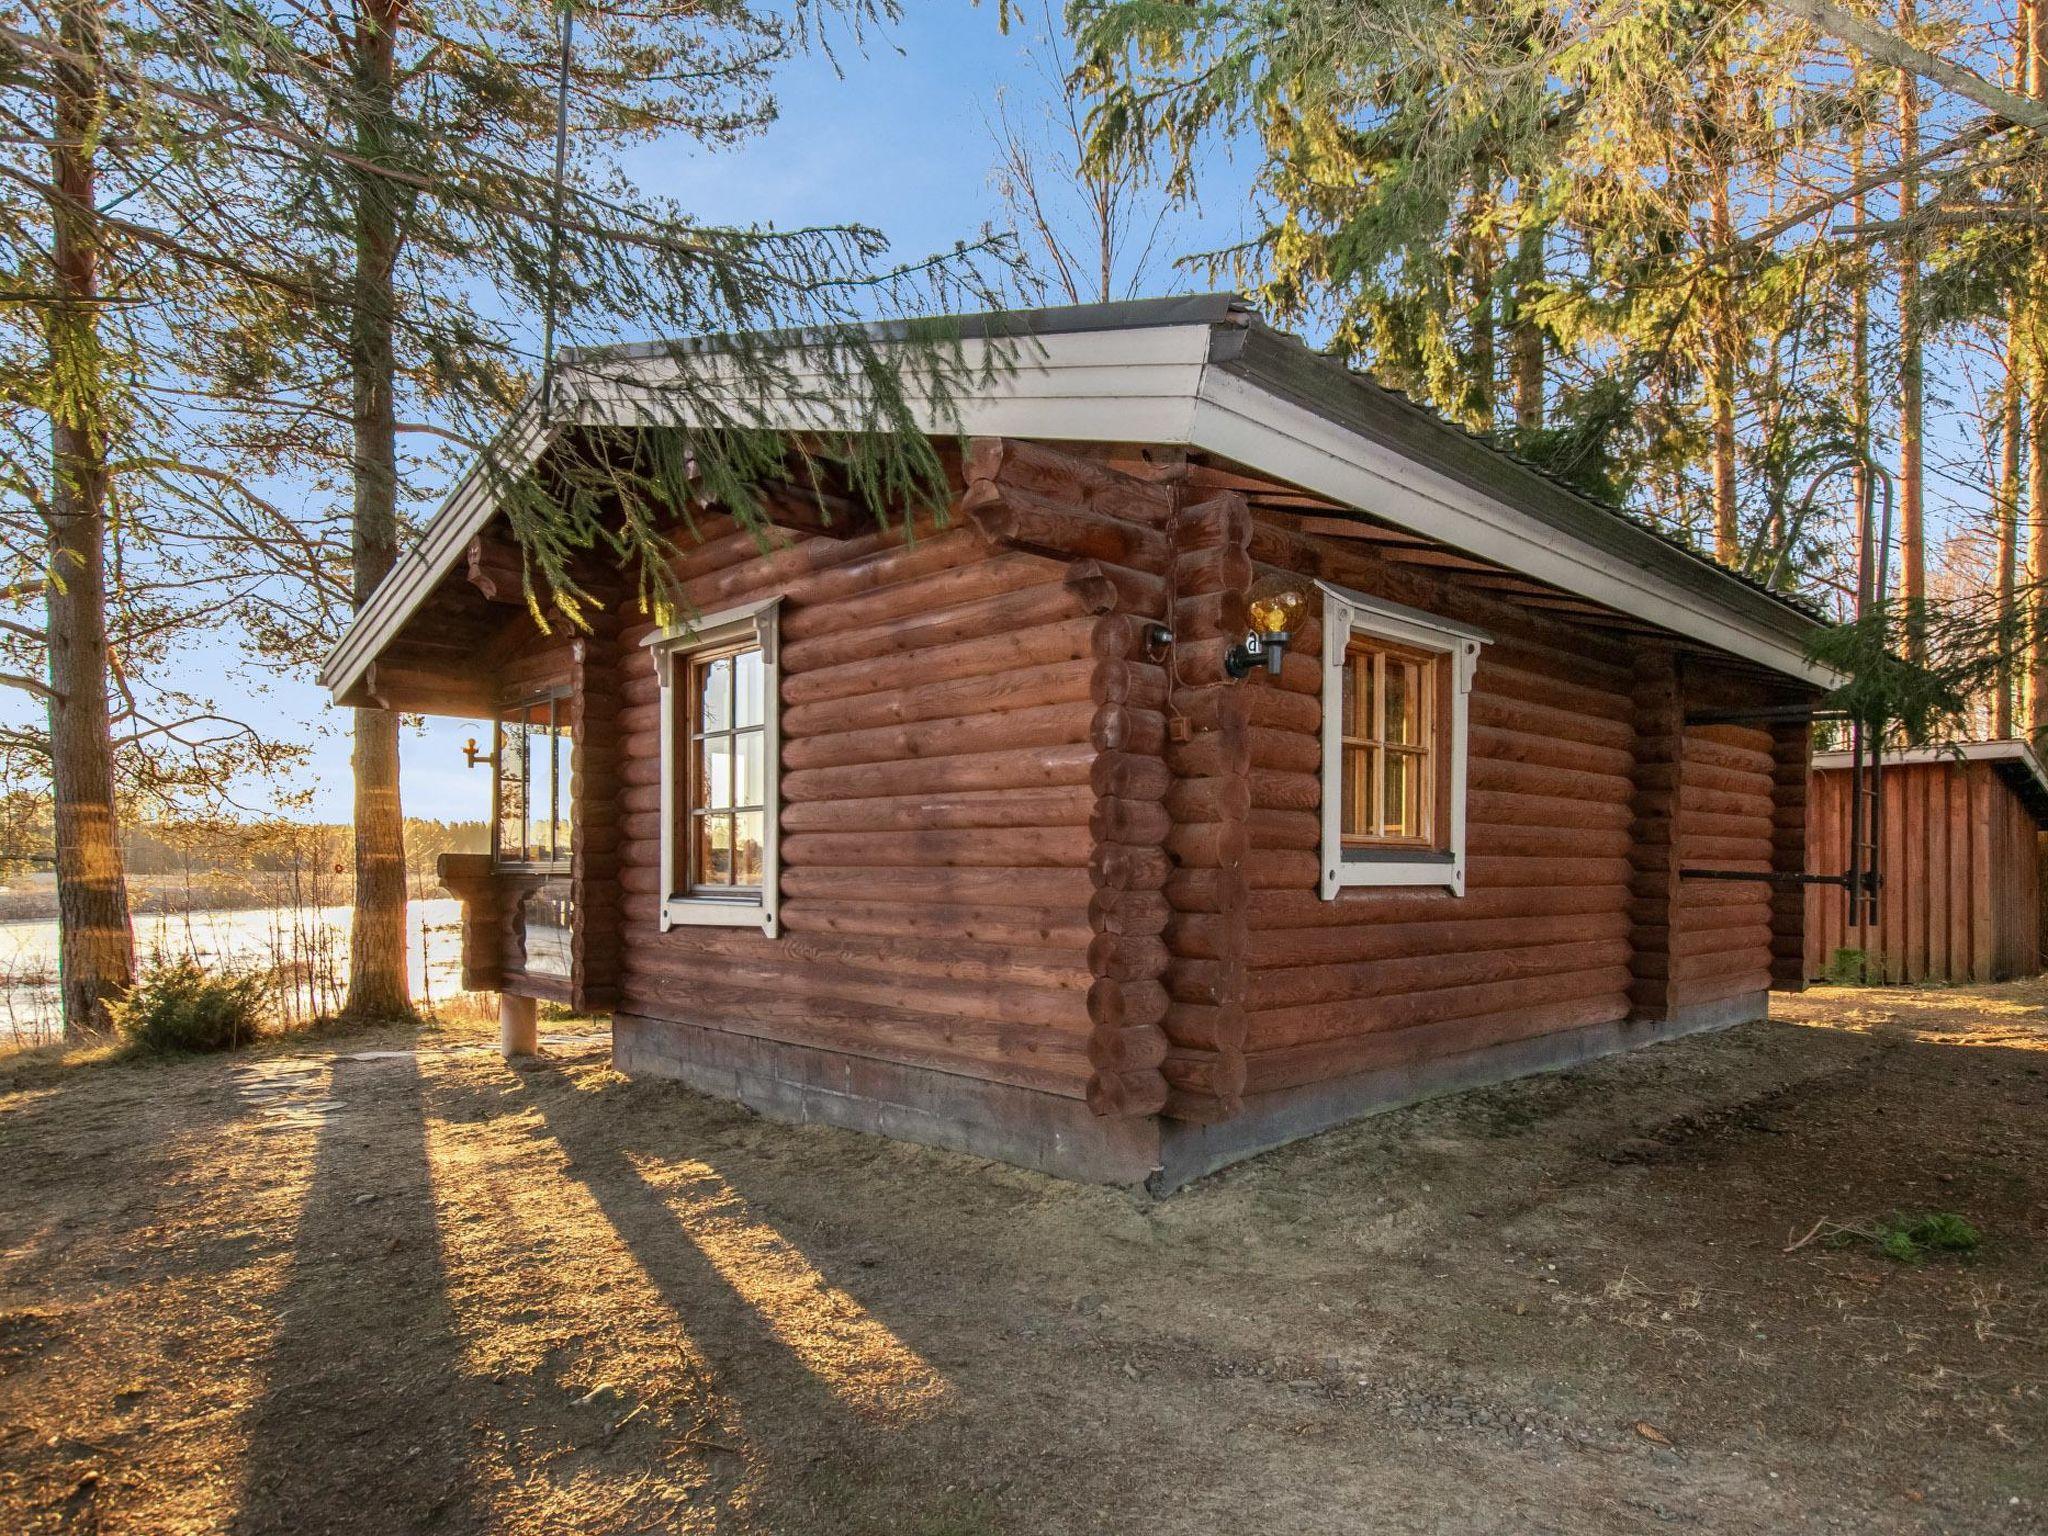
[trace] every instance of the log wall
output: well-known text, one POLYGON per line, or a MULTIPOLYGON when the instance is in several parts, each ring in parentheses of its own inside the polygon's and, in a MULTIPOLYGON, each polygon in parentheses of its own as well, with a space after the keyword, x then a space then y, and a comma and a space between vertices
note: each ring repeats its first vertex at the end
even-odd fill
POLYGON ((1630 1014, 1630 865, 1634 746, 1630 659, 1612 644, 1515 609, 1262 524, 1252 543, 1261 560, 1483 627, 1495 637, 1482 651, 1470 699, 1466 894, 1348 887, 1330 902, 1319 898, 1320 634, 1299 647, 1279 679, 1248 689, 1257 726, 1252 760, 1247 1093, 1270 1092, 1370 1070, 1403 1067, 1537 1035, 1623 1019, 1630 1014))
POLYGON ((580 918, 575 937, 583 997, 624 1012, 1082 1100, 1097 1116, 1227 1122, 1254 1096, 1634 1018, 1665 1020, 1764 988, 1789 930, 1767 888, 1681 881, 1680 864, 1776 868, 1800 835, 1785 742, 1757 730, 1686 727, 1684 672, 1668 651, 1616 638, 1301 528, 1228 492, 1192 502, 1174 463, 1137 475, 1046 446, 984 440, 969 447, 950 518, 844 538, 781 531, 764 542, 713 516, 677 565, 684 596, 701 613, 781 595, 781 934, 686 926, 659 933, 660 693, 639 621, 604 625, 577 648, 580 918), (1271 567, 1308 574, 1488 630, 1469 705, 1467 893, 1350 889, 1320 899, 1320 628, 1300 637, 1278 677, 1228 680, 1223 656, 1243 634, 1245 589, 1271 567))
MULTIPOLYGON (((1866 930, 1849 924, 1847 900, 1841 891, 1816 886, 1806 893, 1807 937, 1804 958, 1808 975, 1825 975, 1836 949, 1862 949, 1871 964, 1871 976, 1889 983, 1986 982, 2034 974, 2041 969, 2041 886, 2037 820, 1990 763, 1979 762, 1886 765, 1880 860, 1883 879, 1878 924, 1866 930)), ((1838 874, 1849 862, 1849 772, 1833 769, 1813 772, 1810 786, 1812 835, 1809 869, 1838 874)))
MULTIPOLYGON (((1673 837, 1676 863, 1683 868, 1770 873, 1776 866, 1774 831, 1775 742, 1771 731, 1745 726, 1687 726, 1682 746, 1673 837)), ((1769 884, 1683 878, 1676 883, 1668 951, 1664 959, 1666 1006, 1674 1015, 1767 992, 1772 982, 1773 898, 1769 884)))
POLYGON ((626 931, 618 984, 622 1011, 944 1071, 1086 1101, 1100 1114, 1151 1114, 1163 1104, 1163 732, 1164 673, 1146 655, 1143 622, 1163 591, 1158 575, 1168 492, 1015 445, 992 444, 965 467, 966 493, 948 523, 837 539, 782 536, 768 552, 727 522, 712 522, 679 568, 685 597, 703 613, 781 594, 781 936, 746 929, 658 928, 660 694, 638 623, 619 635, 619 874, 626 931))

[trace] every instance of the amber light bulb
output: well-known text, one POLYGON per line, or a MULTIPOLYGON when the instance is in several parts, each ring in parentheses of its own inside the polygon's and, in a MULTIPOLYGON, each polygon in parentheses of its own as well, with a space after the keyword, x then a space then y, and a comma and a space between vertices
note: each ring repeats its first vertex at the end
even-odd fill
POLYGON ((1262 635, 1292 635, 1301 631, 1312 616, 1313 586, 1300 578, 1277 572, 1254 583, 1247 595, 1247 612, 1253 628, 1262 635))

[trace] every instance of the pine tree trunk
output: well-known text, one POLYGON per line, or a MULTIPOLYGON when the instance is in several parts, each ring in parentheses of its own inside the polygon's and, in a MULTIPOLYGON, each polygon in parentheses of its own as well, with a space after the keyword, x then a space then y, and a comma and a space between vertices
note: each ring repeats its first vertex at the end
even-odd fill
POLYGON ((1470 322, 1471 377, 1467 397, 1468 426, 1485 433, 1495 427, 1497 356, 1496 350, 1495 233, 1480 222, 1491 210, 1494 194, 1490 179, 1474 188, 1469 221, 1465 233, 1466 263, 1470 278, 1471 297, 1470 322))
POLYGON ((1997 644, 1998 652, 1994 699, 1993 735, 1999 739, 2011 738, 2014 728, 2015 682, 2014 630, 2021 495, 2021 436, 2025 429, 2020 331, 2016 322, 2008 329, 2008 353, 2002 403, 2000 480, 1997 494, 1995 563, 1997 644))
MULTIPOLYGON (((395 403, 394 272, 399 250, 397 188, 374 174, 358 175, 349 361, 353 384, 353 600, 358 611, 396 560, 398 530, 395 403)), ((359 707, 354 712, 354 842, 355 892, 351 931, 349 986, 343 1010, 347 1018, 403 1018, 411 1013, 405 935, 406 901, 403 817, 400 796, 397 716, 387 711, 359 707)), ((387 162, 395 149, 396 33, 402 0, 369 0, 359 12, 353 43, 357 155, 369 166, 387 162)))
MULTIPOLYGON (((2048 350, 2042 334, 2044 301, 2048 301, 2048 242, 2037 232, 2021 312, 2027 319, 2024 353, 2026 365, 2027 474, 2026 591, 2023 601, 2027 711, 2025 729, 2030 736, 2039 736, 2048 725, 2048 585, 2044 585, 2044 573, 2048 573, 2048 350)), ((2032 2, 2024 11, 2029 39, 2027 93, 2037 101, 2048 101, 2048 6, 2032 2)))
POLYGON ((1735 413, 1737 327, 1733 311, 1733 283, 1725 264, 1733 260, 1733 224, 1726 168, 1717 165, 1713 171, 1710 235, 1721 270, 1712 275, 1709 325, 1711 358, 1709 382, 1711 481, 1715 556, 1725 564, 1738 565, 1742 558, 1738 512, 1737 452, 1735 413))
POLYGON ((91 146, 100 126, 103 16, 97 0, 65 0, 59 11, 59 38, 67 56, 56 64, 53 273, 58 299, 47 312, 51 378, 59 383, 52 412, 51 575, 46 599, 60 984, 64 1036, 72 1040, 104 1033, 111 1027, 106 1005, 134 984, 134 952, 116 810, 109 701, 110 664, 105 566, 109 408, 97 325, 98 248, 96 167, 91 146))
MULTIPOLYGON (((1900 568, 1900 598, 1904 612, 1906 649, 1909 659, 1924 665, 1927 660, 1927 630, 1923 446, 1924 406, 1924 370, 1919 293, 1920 266, 1919 241, 1911 225, 1918 208, 1918 177, 1910 170, 1901 175, 1899 185, 1899 217, 1905 227, 1897 243, 1899 324, 1899 445, 1898 478, 1900 568)), ((1901 161, 1909 164, 1919 154, 1919 104, 1917 76, 1901 72, 1898 80, 1897 97, 1901 161)), ((1912 0, 1902 0, 1899 15, 1900 31, 1910 33, 1916 19, 1912 0)))
POLYGON ((1510 343, 1510 362, 1516 425, 1523 431, 1540 431, 1545 421, 1545 373, 1544 342, 1541 329, 1531 316, 1530 307, 1545 273, 1544 231, 1540 225, 1528 224, 1520 233, 1514 263, 1514 320, 1510 343))
MULTIPOLYGON (((1853 491, 1857 520, 1855 560, 1857 591, 1854 617, 1861 619, 1868 610, 1875 579, 1871 541, 1875 536, 1871 460, 1870 315, 1868 265, 1857 263, 1852 299, 1850 413, 1857 457, 1853 478, 1853 491)), ((1859 181, 1864 171, 1866 144, 1860 130, 1856 139, 1851 175, 1859 181)), ((1852 202, 1852 223, 1861 224, 1866 216, 1866 198, 1859 192, 1852 202)))

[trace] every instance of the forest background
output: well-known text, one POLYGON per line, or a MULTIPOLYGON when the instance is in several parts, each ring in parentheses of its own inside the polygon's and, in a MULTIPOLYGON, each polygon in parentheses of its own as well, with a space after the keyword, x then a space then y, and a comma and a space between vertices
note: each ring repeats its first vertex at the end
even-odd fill
POLYGON ((391 912, 407 888, 394 805, 373 826, 362 809, 402 776, 406 811, 447 823, 481 815, 488 785, 462 763, 467 726, 334 720, 310 685, 311 666, 401 542, 559 340, 577 342, 1008 303, 1239 287, 1275 319, 1607 502, 1844 620, 1869 572, 1857 514, 1888 494, 1898 535, 1891 634, 1917 671, 1887 681, 1915 733, 2007 735, 2048 724, 2048 638, 2037 575, 2048 563, 2048 20, 2035 5, 1631 4, 1089 4, 1056 13, 964 6, 573 9, 585 28, 557 160, 552 69, 562 12, 550 6, 293 8, 61 2, 9 8, 0 206, 14 286, 3 294, 7 582, 0 586, 0 853, 24 867, 73 848, 80 1018, 123 985, 119 841, 76 812, 113 804, 132 859, 148 843, 200 845, 187 831, 339 820, 353 779, 358 927, 357 1005, 402 1003, 391 912), (91 760, 62 729, 79 558, 58 529, 91 527, 105 567, 104 770, 64 786, 63 763, 91 760))

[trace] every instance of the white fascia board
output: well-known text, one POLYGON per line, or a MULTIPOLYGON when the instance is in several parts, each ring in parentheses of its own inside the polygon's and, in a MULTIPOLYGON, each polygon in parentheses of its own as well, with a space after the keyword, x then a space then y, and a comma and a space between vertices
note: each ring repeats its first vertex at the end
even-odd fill
MULTIPOLYGON (((910 401, 924 428, 937 433, 1184 446, 1213 453, 1589 599, 1824 688, 1842 681, 1765 625, 1751 625, 1648 570, 1617 561, 1532 517, 1209 363, 1213 327, 1198 323, 962 342, 951 413, 913 394, 910 401)), ((786 362, 789 391, 765 398, 714 352, 667 355, 587 355, 557 376, 559 415, 578 424, 636 427, 663 420, 683 425, 743 421, 786 431, 863 425, 856 403, 838 398, 840 380, 803 356, 786 362), (663 381, 687 365, 693 376, 689 400, 663 390, 663 381)), ((415 546, 401 557, 323 666, 319 679, 336 697, 347 693, 497 510, 489 479, 478 463, 454 488, 415 546)), ((553 436, 529 399, 498 442, 502 464, 514 473, 536 462, 553 436)))
MULTIPOLYGON (((1184 444, 1210 339, 1207 326, 1185 326, 1133 332, 1080 333, 994 343, 963 341, 949 411, 913 387, 905 393, 921 428, 931 432, 1184 444)), ((859 400, 847 394, 841 377, 801 358, 786 363, 787 391, 767 398, 716 354, 704 357, 593 360, 574 374, 575 416, 587 424, 631 427, 666 421, 685 426, 738 422, 787 430, 853 428, 867 422, 859 400), (687 363, 692 381, 686 394, 665 387, 687 363)))
POLYGON ((1607 560, 1541 521, 1223 370, 1209 368, 1203 374, 1189 446, 1220 455, 1450 546, 1817 686, 1834 687, 1845 679, 1812 662, 1796 645, 1760 626, 1750 626, 1647 570, 1607 560))
MULTIPOLYGON (((970 376, 986 365, 991 344, 1008 360, 987 377, 962 384, 951 416, 914 397, 925 430, 970 435, 1186 444, 1197 388, 1208 354, 1210 327, 1200 324, 1118 332, 1073 333, 992 343, 962 342, 963 373, 970 376)), ((350 691, 418 606, 451 571, 467 545, 489 522, 497 504, 480 459, 455 486, 414 546, 402 554, 330 655, 318 679, 337 699, 350 691)), ((662 381, 682 364, 670 357, 609 359, 599 355, 565 370, 557 379, 558 414, 576 424, 639 427, 664 419, 682 425, 703 424, 684 402, 663 396, 662 381)), ((713 354, 686 358, 696 375, 691 393, 734 418, 781 430, 829 429, 861 424, 858 410, 829 408, 833 377, 798 360, 789 367, 791 381, 802 398, 761 398, 713 354), (732 385, 722 398, 715 392, 723 373, 732 385)), ((530 399, 515 416, 496 448, 507 471, 517 473, 537 461, 553 437, 530 399)))

